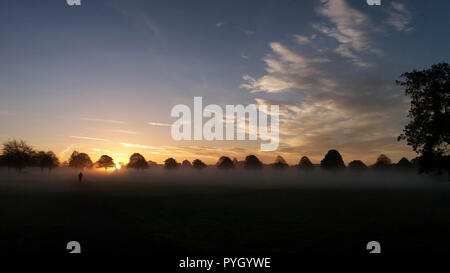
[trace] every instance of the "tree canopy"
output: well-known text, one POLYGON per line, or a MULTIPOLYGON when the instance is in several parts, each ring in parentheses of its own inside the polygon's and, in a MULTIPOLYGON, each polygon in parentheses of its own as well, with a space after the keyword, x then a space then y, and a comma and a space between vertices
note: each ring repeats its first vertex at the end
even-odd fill
POLYGON ((138 170, 147 169, 149 166, 146 160, 142 155, 138 153, 135 153, 130 156, 129 163, 127 164, 127 168, 130 168, 138 170))
POLYGON ((277 156, 275 160, 275 161, 272 166, 274 167, 272 168, 279 169, 284 169, 288 167, 288 165, 285 159, 281 156, 277 156))
POLYGON ((9 168, 14 168, 20 171, 26 167, 34 166, 35 161, 35 157, 36 153, 32 147, 27 144, 23 140, 17 141, 18 140, 13 140, 7 142, 3 144, 3 152, 2 159, 5 165, 9 168))
POLYGON ((192 164, 193 164, 193 168, 196 169, 200 169, 198 170, 206 168, 207 166, 205 163, 198 159, 195 159, 192 164))
POLYGON ((245 158, 244 167, 244 168, 249 169, 259 169, 263 167, 263 165, 261 161, 254 155, 249 155, 245 158))
POLYGON ((308 157, 304 156, 300 159, 298 166, 297 165, 298 169, 303 170, 310 170, 314 169, 314 165, 313 164, 308 157))
POLYGON ((231 169, 235 167, 232 161, 229 157, 223 156, 222 157, 221 156, 216 164, 217 168, 222 169, 231 169))
POLYGON ((178 168, 180 164, 173 158, 169 158, 164 161, 164 168, 167 169, 172 170, 178 168))
POLYGON ((105 172, 108 168, 112 168, 116 166, 116 164, 114 162, 113 158, 107 155, 102 155, 96 163, 98 169, 99 168, 104 168, 105 170, 105 172))
POLYGON ((59 160, 55 154, 51 151, 46 152, 42 151, 39 151, 35 156, 35 164, 42 170, 47 169, 50 171, 54 168, 58 167, 59 165, 59 160))
POLYGON ((407 72, 402 74, 397 82, 398 85, 405 87, 405 94, 411 98, 409 114, 410 121, 405 127, 402 134, 398 138, 398 140, 406 140, 408 145, 411 145, 414 151, 421 155, 426 152, 438 155, 449 155, 450 129, 450 66, 446 63, 440 63, 431 66, 431 68, 418 71, 407 72))
POLYGON ((69 160, 69 167, 75 168, 76 169, 80 169, 91 168, 93 165, 92 161, 89 156, 85 153, 80 153, 76 151, 74 151, 71 156, 69 160))
POLYGON ((345 168, 345 165, 343 161, 342 157, 338 151, 336 150, 329 150, 322 161, 321 162, 321 166, 323 169, 332 170, 336 170, 340 169, 345 168))
POLYGON ((367 165, 360 160, 354 160, 350 162, 348 166, 349 169, 355 171, 363 171, 368 169, 367 165))

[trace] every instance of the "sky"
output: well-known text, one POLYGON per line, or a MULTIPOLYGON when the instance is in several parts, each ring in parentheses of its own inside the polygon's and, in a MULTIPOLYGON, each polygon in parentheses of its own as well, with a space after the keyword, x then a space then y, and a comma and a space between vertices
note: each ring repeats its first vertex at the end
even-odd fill
POLYGON ((106 153, 119 162, 126 162, 132 153, 139 152, 149 160, 160 162, 169 157, 179 160, 199 158, 208 163, 215 163, 222 154, 242 160, 247 154, 255 154, 269 164, 280 154, 292 165, 305 155, 318 164, 329 149, 338 149, 347 163, 358 158, 371 165, 382 152, 395 161, 404 156, 410 159, 416 156, 405 142, 398 142, 397 137, 406 123, 409 102, 402 89, 394 83, 402 73, 416 69, 424 69, 449 59, 450 37, 449 19, 450 1, 382 1, 381 6, 368 6, 365 0, 297 1, 280 0, 236 1, 153 1, 81 0, 81 6, 68 6, 65 0, 42 1, 0 0, 0 142, 22 138, 38 150, 53 150, 64 162, 74 150, 89 153, 94 161, 106 153), (261 152, 257 141, 174 141, 170 133, 170 126, 176 119, 170 116, 171 108, 179 103, 193 107, 194 96, 203 96, 204 105, 280 104, 280 146, 275 152, 261 152))

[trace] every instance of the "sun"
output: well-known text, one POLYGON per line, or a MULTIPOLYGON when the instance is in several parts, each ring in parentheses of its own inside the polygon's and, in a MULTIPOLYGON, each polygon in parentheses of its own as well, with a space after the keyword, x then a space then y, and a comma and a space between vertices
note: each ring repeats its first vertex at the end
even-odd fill
POLYGON ((115 166, 116 169, 119 170, 120 170, 122 166, 121 165, 116 163, 115 166))

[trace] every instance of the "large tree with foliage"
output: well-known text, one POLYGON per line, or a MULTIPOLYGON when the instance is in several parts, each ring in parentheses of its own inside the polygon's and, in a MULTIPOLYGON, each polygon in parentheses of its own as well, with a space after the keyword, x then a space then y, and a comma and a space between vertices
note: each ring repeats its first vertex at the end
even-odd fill
POLYGON ((17 140, 13 140, 7 142, 3 144, 3 153, 2 160, 8 168, 16 168, 19 172, 26 167, 33 166, 34 162, 35 155, 36 153, 32 147, 27 144, 22 140, 18 141, 17 140))
POLYGON ((337 170, 345 168, 345 165, 341 155, 340 154, 337 150, 329 150, 322 161, 321 162, 321 168, 328 170, 337 170))
POLYGON ((80 169, 91 168, 93 165, 92 161, 89 156, 85 153, 80 153, 76 151, 74 151, 71 156, 69 160, 69 167, 75 168, 76 169, 80 169))
POLYGON ((413 150, 419 154, 431 154, 437 156, 448 155, 450 151, 449 149, 450 135, 450 66, 446 63, 433 64, 431 68, 419 71, 415 70, 402 74, 401 79, 397 82, 400 86, 404 86, 406 95, 411 98, 411 104, 408 116, 411 120, 405 127, 402 134, 398 138, 398 140, 406 140, 408 144, 412 146, 413 150))
POLYGON ((139 153, 135 153, 130 156, 129 163, 127 164, 127 168, 132 168, 138 170, 146 169, 149 167, 148 163, 144 157, 140 154, 139 153))
POLYGON ((50 172, 53 168, 55 168, 59 166, 59 160, 55 154, 51 151, 46 152, 42 151, 41 151, 36 154, 34 159, 35 161, 35 165, 41 169, 42 172, 46 167, 50 172))
POLYGON ((116 166, 116 165, 114 162, 113 158, 107 155, 102 155, 96 163, 97 168, 104 168, 105 170, 105 172, 108 168, 112 168, 116 166))

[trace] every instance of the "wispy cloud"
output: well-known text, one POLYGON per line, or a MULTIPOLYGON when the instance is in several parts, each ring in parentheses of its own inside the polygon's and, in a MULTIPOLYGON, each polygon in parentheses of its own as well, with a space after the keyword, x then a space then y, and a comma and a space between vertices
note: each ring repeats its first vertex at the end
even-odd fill
POLYGON ((412 20, 412 15, 411 13, 406 7, 403 3, 393 2, 391 2, 390 9, 387 11, 389 16, 386 23, 394 27, 397 31, 401 31, 408 32, 412 31, 414 28, 410 26, 411 18, 412 20))
POLYGON ((124 124, 127 122, 115 120, 102 119, 96 118, 80 118, 80 120, 95 122, 111 123, 114 124, 124 124))
POLYGON ((325 76, 323 72, 315 67, 314 64, 328 62, 329 60, 325 58, 308 57, 292 51, 280 43, 276 42, 270 43, 270 47, 275 55, 268 55, 263 59, 266 64, 266 68, 267 74, 261 77, 256 79, 248 75, 244 75, 243 78, 246 82, 240 87, 256 92, 263 91, 271 93, 277 93, 285 91, 289 89, 310 89, 312 86, 312 82, 317 80, 318 77, 325 76))
POLYGON ((60 152, 59 157, 60 159, 61 157, 61 159, 65 157, 66 153, 77 145, 79 144, 77 143, 73 143, 75 144, 71 144, 60 152))
POLYGON ((223 22, 218 22, 215 24, 217 28, 223 27, 222 26, 226 23, 223 22))
POLYGON ((154 126, 169 127, 172 125, 167 123, 153 122, 148 122, 148 124, 154 126))
POLYGON ((350 60, 355 65, 361 67, 371 66, 358 55, 361 53, 379 53, 378 49, 373 48, 371 40, 368 34, 371 25, 370 20, 365 14, 349 6, 345 0, 336 0, 330 1, 326 0, 322 0, 320 6, 317 10, 318 13, 328 19, 329 23, 313 24, 313 27, 320 32, 338 41, 339 45, 334 51, 341 56, 350 60))
POLYGON ((309 37, 301 35, 294 35, 295 40, 296 38, 297 43, 299 43, 301 45, 309 44, 311 41, 309 37))
POLYGON ((80 139, 86 140, 101 141, 108 141, 107 139, 99 138, 92 137, 82 136, 70 136, 71 138, 80 139))

